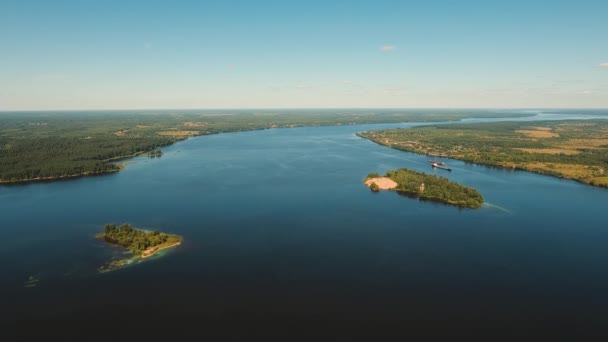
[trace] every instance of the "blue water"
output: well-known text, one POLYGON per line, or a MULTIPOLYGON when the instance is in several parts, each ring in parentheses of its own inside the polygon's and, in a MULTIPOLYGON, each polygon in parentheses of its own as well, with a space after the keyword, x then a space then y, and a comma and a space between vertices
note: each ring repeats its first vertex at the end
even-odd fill
POLYGON ((356 137, 356 132, 393 127, 408 127, 414 124, 373 125, 295 128, 224 134, 193 138, 163 149, 165 154, 159 159, 139 158, 118 174, 59 182, 0 187, 0 232, 3 243, 0 253, 2 308, 12 326, 22 329, 33 322, 48 323, 65 334, 64 325, 95 326, 109 319, 144 317, 188 330, 206 325, 235 327, 244 322, 272 329, 309 322, 315 327, 343 323, 452 331, 509 331, 525 337, 528 332, 569 336, 600 331, 608 321, 608 228, 607 224, 608 191, 573 182, 524 172, 495 169, 449 160, 453 173, 431 169, 424 156, 393 150, 356 137), (361 182, 370 171, 382 172, 401 167, 436 173, 479 190, 489 204, 478 210, 462 209, 400 196, 392 192, 371 193, 361 182), (184 235, 184 245, 152 260, 102 275, 95 270, 118 253, 93 237, 105 223, 129 222, 137 226, 184 235), (34 288, 23 287, 29 275, 40 279, 34 288))

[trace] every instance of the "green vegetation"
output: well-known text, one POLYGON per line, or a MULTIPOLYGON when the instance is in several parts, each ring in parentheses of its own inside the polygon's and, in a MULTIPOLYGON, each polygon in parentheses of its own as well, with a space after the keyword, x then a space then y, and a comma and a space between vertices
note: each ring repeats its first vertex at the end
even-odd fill
POLYGON ((134 254, 138 256, 147 257, 160 250, 166 248, 179 244, 182 240, 181 236, 154 231, 146 231, 138 229, 129 224, 123 224, 119 226, 112 224, 105 224, 104 231, 96 236, 105 240, 106 242, 122 246, 128 249, 134 254))
POLYGON ((380 187, 374 182, 372 182, 370 186, 371 191, 376 192, 380 191, 380 187))
POLYGON ((372 172, 367 175, 366 180, 368 179, 381 177, 382 176, 378 173, 376 172, 372 172))
MULTIPOLYGON (((446 178, 406 169, 402 168, 401 169, 393 170, 387 172, 384 177, 389 178, 398 184, 393 190, 418 197, 422 199, 431 200, 453 205, 475 209, 480 208, 484 201, 482 195, 476 190, 450 181, 446 178), (424 188, 420 186, 424 184, 424 188)), ((373 182, 370 186, 373 191, 378 191, 379 187, 373 182), (376 186, 376 190, 371 187, 376 186)), ((378 173, 370 173, 366 179, 374 178, 378 177, 378 173)))
POLYGON ((163 153, 160 149, 156 149, 158 150, 151 151, 147 153, 147 156, 151 158, 157 158, 162 156, 163 154, 163 153))
POLYGON ((178 113, 173 111, 51 112, 36 112, 0 113, 0 184, 67 178, 120 171, 115 161, 125 158, 144 154, 193 136, 226 132, 304 126, 335 125, 458 120, 469 117, 514 117, 526 115, 517 113, 496 113, 480 111, 469 111, 462 113, 453 111, 409 110, 289 110, 279 111, 243 110, 239 111, 221 110, 182 110, 178 113))
POLYGON ((358 135, 380 144, 406 151, 431 155, 439 155, 485 165, 523 170, 564 178, 571 179, 595 186, 608 187, 608 120, 577 120, 575 121, 529 122, 511 122, 443 125, 365 132, 358 135))

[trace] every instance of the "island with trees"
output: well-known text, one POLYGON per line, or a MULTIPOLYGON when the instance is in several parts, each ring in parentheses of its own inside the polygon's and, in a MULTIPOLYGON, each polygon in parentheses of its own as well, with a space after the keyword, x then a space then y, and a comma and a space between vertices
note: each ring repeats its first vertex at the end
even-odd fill
POLYGON ((608 120, 592 120, 545 121, 531 122, 508 122, 436 125, 402 129, 394 129, 364 132, 357 135, 382 145, 405 151, 435 156, 457 159, 473 163, 516 170, 523 170, 577 181, 599 187, 608 187, 608 120))
POLYGON ((475 189, 450 181, 446 178, 402 168, 400 169, 388 171, 383 177, 376 173, 371 173, 365 178, 364 182, 372 191, 376 192, 380 190, 392 190, 422 199, 434 201, 465 208, 477 209, 481 207, 484 202, 482 195, 475 189))
POLYGON ((96 237, 102 239, 108 243, 126 248, 133 254, 133 258, 117 260, 114 260, 107 265, 101 266, 100 271, 105 272, 128 265, 140 259, 144 259, 152 256, 162 250, 180 245, 183 239, 180 235, 170 234, 157 231, 149 231, 140 229, 132 226, 131 224, 126 223, 119 226, 112 224, 105 224, 103 232, 96 235, 96 237))

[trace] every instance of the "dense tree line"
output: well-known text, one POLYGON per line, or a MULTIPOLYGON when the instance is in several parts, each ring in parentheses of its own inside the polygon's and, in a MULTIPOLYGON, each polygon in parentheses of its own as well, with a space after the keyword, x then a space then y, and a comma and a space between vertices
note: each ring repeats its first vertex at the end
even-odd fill
POLYGON ((60 177, 118 171, 119 167, 112 163, 112 159, 139 154, 163 146, 173 143, 176 139, 167 137, 141 137, 123 138, 108 136, 106 137, 76 138, 52 137, 36 139, 26 139, 12 140, 4 138, 0 138, 0 154, 0 180, 7 181, 15 181, 27 179, 60 177))
POLYGON ((153 151, 152 156, 160 156, 158 148, 185 139, 189 136, 226 132, 304 126, 377 123, 385 122, 438 121, 458 120, 468 117, 491 117, 522 116, 522 113, 505 113, 499 114, 479 110, 460 113, 451 111, 386 109, 382 110, 349 109, 345 110, 212 110, 148 111, 34 112, 0 113, 0 183, 114 172, 120 169, 113 161, 122 158, 153 151), (186 135, 178 134, 185 131, 186 135))
POLYGON ((181 241, 181 237, 156 231, 146 231, 138 229, 129 224, 123 224, 117 227, 115 224, 105 224, 103 233, 98 234, 97 238, 103 238, 106 242, 119 245, 129 249, 135 254, 140 254, 148 248, 158 246, 164 244, 171 244, 181 241))

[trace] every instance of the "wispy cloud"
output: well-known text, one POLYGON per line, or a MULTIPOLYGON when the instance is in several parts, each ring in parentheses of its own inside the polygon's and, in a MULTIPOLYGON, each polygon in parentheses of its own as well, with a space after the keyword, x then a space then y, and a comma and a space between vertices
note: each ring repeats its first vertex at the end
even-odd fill
POLYGON ((397 48, 397 46, 393 45, 385 45, 381 47, 380 50, 383 51, 387 52, 396 50, 397 48))
POLYGON ((603 63, 599 64, 599 67, 608 68, 608 62, 603 63))

